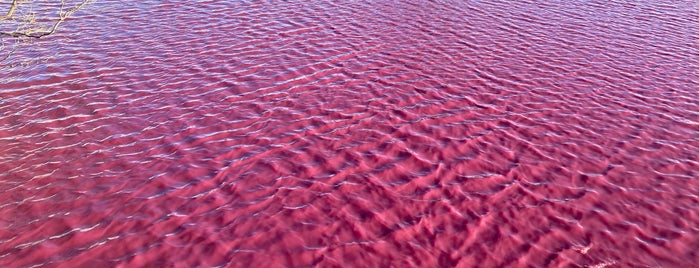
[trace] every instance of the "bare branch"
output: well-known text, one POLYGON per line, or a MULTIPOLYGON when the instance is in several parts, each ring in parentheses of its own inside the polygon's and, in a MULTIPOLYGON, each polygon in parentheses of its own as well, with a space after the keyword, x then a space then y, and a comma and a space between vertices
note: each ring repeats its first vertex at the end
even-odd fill
MULTIPOLYGON (((90 0, 84 0, 72 8, 66 11, 63 11, 65 4, 65 0, 61 0, 61 4, 60 9, 58 12, 58 19, 54 22, 52 26, 49 30, 36 32, 27 30, 22 31, 22 30, 11 31, 9 32, 0 31, 0 36, 20 37, 37 38, 41 38, 53 34, 58 28, 60 24, 68 18, 75 12, 90 2, 90 0)), ((12 5, 6 16, 0 17, 0 21, 10 18, 19 4, 19 0, 13 0, 12 5)))

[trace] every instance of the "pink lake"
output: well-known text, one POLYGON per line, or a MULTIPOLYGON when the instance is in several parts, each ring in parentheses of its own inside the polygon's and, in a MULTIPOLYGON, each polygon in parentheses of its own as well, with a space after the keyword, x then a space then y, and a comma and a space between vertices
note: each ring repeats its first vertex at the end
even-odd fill
POLYGON ((699 261, 699 5, 693 1, 512 1, 143 1, 98 1, 75 13, 54 35, 19 48, 9 60, 17 63, 0 68, 0 267, 615 267, 691 267, 699 261))

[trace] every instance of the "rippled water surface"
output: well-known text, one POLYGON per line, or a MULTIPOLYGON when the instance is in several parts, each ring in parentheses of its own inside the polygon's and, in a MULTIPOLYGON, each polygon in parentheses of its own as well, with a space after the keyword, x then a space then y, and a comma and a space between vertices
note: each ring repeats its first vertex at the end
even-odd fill
POLYGON ((99 1, 74 14, 55 35, 18 48, 11 60, 26 63, 7 65, 0 72, 0 267, 58 266, 72 267, 137 266, 166 267, 408 266, 437 267, 503 266, 688 267, 699 261, 699 5, 694 1, 455 1, 99 1))

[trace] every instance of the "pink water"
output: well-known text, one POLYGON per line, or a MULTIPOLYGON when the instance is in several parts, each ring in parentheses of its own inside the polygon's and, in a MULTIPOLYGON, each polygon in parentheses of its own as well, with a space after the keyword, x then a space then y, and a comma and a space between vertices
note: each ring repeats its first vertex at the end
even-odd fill
POLYGON ((687 267, 699 263, 699 5, 692 1, 546 1, 542 4, 531 1, 293 1, 282 2, 230 1, 99 1, 74 14, 55 35, 21 47, 11 58, 18 64, 3 67, 0 77, 0 267, 138 267, 337 267, 473 267, 513 266, 556 267, 687 267))

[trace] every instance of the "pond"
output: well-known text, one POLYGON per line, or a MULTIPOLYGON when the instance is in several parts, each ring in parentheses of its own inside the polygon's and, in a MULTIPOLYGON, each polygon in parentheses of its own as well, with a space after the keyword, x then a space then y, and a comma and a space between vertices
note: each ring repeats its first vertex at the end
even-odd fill
POLYGON ((364 267, 583 266, 598 267, 691 266, 699 261, 699 79, 699 5, 690 1, 546 1, 222 1, 143 1, 97 1, 72 14, 53 35, 19 46, 0 71, 0 266, 131 267, 258 267, 359 266, 364 267))

